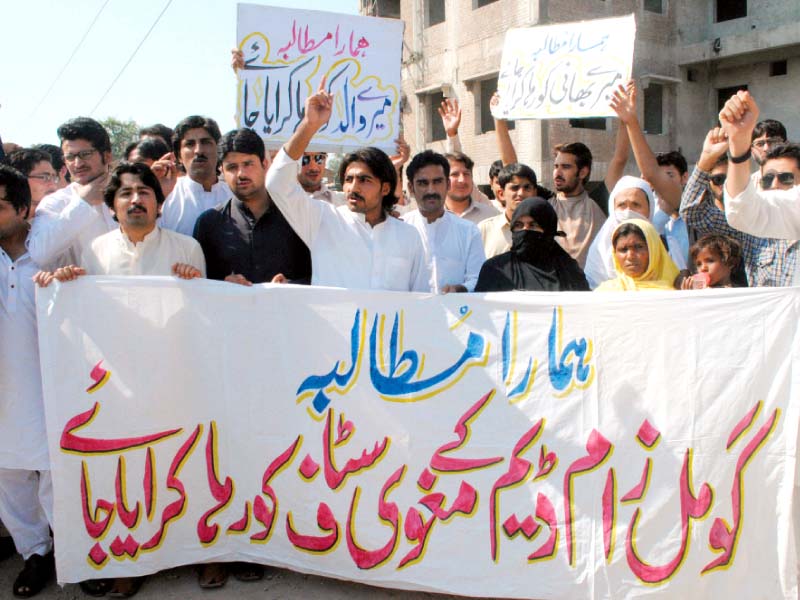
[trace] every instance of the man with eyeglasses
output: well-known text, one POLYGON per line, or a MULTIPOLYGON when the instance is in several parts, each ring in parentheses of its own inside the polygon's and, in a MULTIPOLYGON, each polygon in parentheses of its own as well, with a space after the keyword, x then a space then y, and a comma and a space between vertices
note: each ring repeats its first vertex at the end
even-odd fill
POLYGON ((728 221, 725 214, 723 191, 729 168, 728 161, 729 143, 723 128, 714 128, 708 132, 700 156, 683 192, 680 213, 686 223, 700 235, 712 233, 726 235, 738 241, 742 247, 744 269, 749 286, 793 286, 800 245, 796 240, 783 240, 757 236, 735 229, 728 221))
POLYGON ((31 205, 27 221, 33 220, 37 206, 45 196, 54 192, 58 189, 59 176, 53 167, 50 155, 43 151, 30 148, 25 148, 11 153, 7 159, 7 163, 27 177, 31 195, 31 205))
POLYGON ((785 126, 779 121, 772 119, 767 119, 757 123, 753 131, 751 147, 752 156, 759 168, 751 175, 752 181, 757 188, 761 190, 761 168, 764 164, 768 153, 774 146, 787 142, 787 132, 785 126))
POLYGON ((115 229, 117 225, 103 198, 103 193, 109 178, 109 168, 112 158, 109 134, 99 122, 90 118, 78 117, 61 125, 57 130, 64 155, 64 159, 72 180, 71 184, 44 197, 37 209, 28 242, 29 251, 34 261, 43 267, 51 267, 55 263, 76 264, 85 248, 97 237, 115 229))

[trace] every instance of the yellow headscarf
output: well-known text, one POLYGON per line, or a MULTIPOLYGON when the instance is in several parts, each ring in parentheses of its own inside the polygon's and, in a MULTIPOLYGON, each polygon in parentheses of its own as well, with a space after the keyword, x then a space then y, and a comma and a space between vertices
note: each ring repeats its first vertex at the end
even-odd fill
POLYGON ((643 233, 647 244, 649 255, 649 263, 647 268, 641 276, 634 278, 625 274, 617 258, 616 252, 613 252, 614 267, 617 274, 616 279, 606 281, 597 288, 598 291, 633 291, 649 289, 674 289, 674 282, 680 271, 670 257, 659 236, 652 224, 644 220, 632 219, 619 224, 612 234, 612 240, 621 226, 629 223, 637 226, 643 233))

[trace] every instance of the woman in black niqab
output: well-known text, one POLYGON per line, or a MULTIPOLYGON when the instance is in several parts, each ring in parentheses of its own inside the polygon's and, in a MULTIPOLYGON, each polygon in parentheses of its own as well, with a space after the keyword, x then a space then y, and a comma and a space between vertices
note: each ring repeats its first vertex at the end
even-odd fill
POLYGON ((545 199, 534 197, 522 201, 514 212, 510 225, 512 234, 512 245, 510 251, 488 259, 481 268, 475 292, 521 291, 589 291, 589 287, 583 272, 576 261, 554 239, 565 234, 557 230, 558 221, 556 212, 545 199), (535 223, 529 224, 529 219, 520 219, 525 216, 532 218, 535 223))

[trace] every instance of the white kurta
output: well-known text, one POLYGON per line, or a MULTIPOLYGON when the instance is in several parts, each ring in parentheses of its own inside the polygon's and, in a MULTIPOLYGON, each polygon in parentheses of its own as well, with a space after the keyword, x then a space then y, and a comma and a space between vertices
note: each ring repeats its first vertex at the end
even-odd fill
POLYGON ((329 203, 310 198, 296 180, 300 161, 293 161, 281 148, 268 172, 266 185, 271 197, 294 230, 310 249, 312 261, 312 284, 355 289, 373 289, 397 291, 430 291, 430 274, 426 263, 424 246, 415 228, 390 216, 374 227, 369 225, 362 214, 351 212, 347 206, 335 208, 329 203))
POLYGON ((727 190, 724 191, 724 202, 726 218, 732 227, 754 236, 791 240, 800 239, 800 184, 788 190, 777 190, 765 191, 757 189, 751 180, 743 191, 735 197, 731 197, 727 190))
POLYGON ((230 199, 233 194, 225 182, 219 181, 213 185, 210 191, 206 192, 201 184, 193 180, 188 175, 178 178, 174 188, 163 204, 159 225, 163 228, 187 235, 192 237, 196 220, 204 212, 230 199))
POLYGON ((34 283, 31 278, 39 269, 28 252, 13 262, 4 251, 0 248, 0 468, 10 469, 47 470, 49 465, 38 346, 34 283))
POLYGON ((87 271, 88 275, 172 275, 172 266, 176 263, 189 264, 200 270, 204 278, 206 274, 204 255, 198 241, 188 236, 157 227, 139 243, 133 244, 119 228, 95 239, 89 248, 84 251, 80 263, 87 271))
POLYGON ((43 267, 51 267, 57 264, 77 264, 84 249, 97 237, 119 227, 105 203, 92 206, 82 199, 75 190, 77 184, 73 183, 68 186, 44 197, 37 208, 27 243, 32 259, 43 267))
POLYGON ((343 206, 346 205, 345 197, 343 192, 331 189, 327 185, 323 183, 320 189, 308 195, 312 198, 325 201, 331 204, 335 207, 343 206))
POLYGON ((437 294, 445 285, 464 285, 469 292, 473 292, 478 279, 479 272, 485 260, 485 255, 478 226, 469 221, 461 219, 447 211, 438 219, 431 223, 416 209, 404 215, 403 220, 415 227, 420 234, 426 247, 428 263, 432 273, 432 287, 437 294))

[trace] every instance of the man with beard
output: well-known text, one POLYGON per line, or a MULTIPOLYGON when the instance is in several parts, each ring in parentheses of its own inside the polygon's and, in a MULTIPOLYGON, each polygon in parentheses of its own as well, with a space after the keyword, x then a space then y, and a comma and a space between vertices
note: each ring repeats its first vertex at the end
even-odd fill
POLYGON ((317 92, 306 99, 304 117, 289 140, 278 153, 267 175, 266 183, 270 196, 294 230, 309 248, 312 259, 312 284, 355 289, 374 289, 400 291, 430 291, 430 274, 426 264, 424 247, 417 231, 411 226, 389 215, 396 201, 394 193, 398 177, 389 156, 377 148, 361 148, 344 156, 340 170, 347 205, 336 208, 329 204, 309 197, 296 180, 300 159, 317 131, 331 118, 333 96, 324 89, 324 77, 317 92))
POLYGON ((414 195, 418 209, 404 215, 403 220, 416 228, 425 244, 429 268, 432 273, 431 287, 436 293, 473 292, 485 257, 479 231, 474 223, 459 218, 444 208, 445 197, 449 187, 449 163, 443 155, 428 150, 416 155, 407 167, 408 185, 409 191, 414 195))
POLYGON ((185 118, 176 126, 172 141, 173 152, 186 172, 186 176, 177 178, 172 191, 164 203, 161 219, 161 227, 191 236, 198 217, 204 212, 228 200, 231 195, 230 189, 224 182, 218 181, 217 170, 217 145, 220 139, 220 129, 213 119, 196 115, 185 118))
POLYGON ((45 196, 54 192, 58 189, 59 176, 51 164, 51 157, 47 152, 31 148, 25 148, 12 152, 7 159, 8 164, 27 177, 31 193, 31 206, 29 211, 28 220, 32 220, 39 203, 45 196))
POLYGON ((56 261, 75 264, 83 252, 95 238, 116 228, 116 223, 103 200, 103 192, 108 180, 109 165, 112 159, 109 134, 100 123, 90 118, 79 117, 62 124, 57 131, 62 147, 65 162, 72 179, 70 185, 44 197, 37 208, 28 242, 29 251, 34 261, 41 266, 50 266, 56 261))
POLYGON ((311 261, 309 250, 288 223, 279 209, 272 201, 265 187, 265 178, 269 164, 262 139, 251 130, 246 128, 227 132, 219 144, 219 156, 225 181, 234 195, 224 203, 203 213, 195 225, 194 236, 199 242, 205 254, 209 279, 224 280, 245 285, 266 282, 280 282, 309 283, 311 275, 311 261))
MULTIPOLYGON (((680 212, 687 225, 699 235, 712 234, 726 235, 739 242, 742 248, 742 263, 749 286, 781 286, 792 285, 794 280, 794 267, 798 259, 797 253, 800 245, 797 241, 759 237, 737 230, 729 224, 724 211, 723 190, 729 169, 728 160, 729 142, 722 128, 713 128, 707 133, 700 156, 683 192, 680 212)), ((734 273, 734 280, 741 282, 741 274, 734 273)))
POLYGON ((558 239, 562 246, 578 263, 584 269, 588 251, 594 238, 604 223, 606 218, 599 206, 593 201, 584 187, 591 173, 592 157, 590 150, 580 142, 557 145, 554 150, 553 180, 557 195, 549 200, 558 215, 558 228, 567 235, 558 239))

